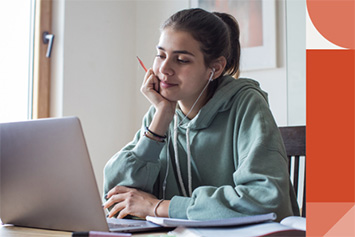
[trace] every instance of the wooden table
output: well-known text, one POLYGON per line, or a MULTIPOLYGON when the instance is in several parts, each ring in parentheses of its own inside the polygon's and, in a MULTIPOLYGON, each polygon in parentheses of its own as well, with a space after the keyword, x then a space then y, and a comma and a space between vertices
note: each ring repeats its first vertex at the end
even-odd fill
MULTIPOLYGON (((33 228, 20 227, 9 225, 0 225, 0 236, 9 237, 62 237, 68 237, 72 235, 72 232, 50 230, 33 228)), ((134 234, 131 236, 164 236, 168 233, 164 232, 153 232, 151 233, 140 233, 134 234)))
POLYGON ((42 229, 32 228, 19 227, 10 225, 1 225, 0 228, 0 236, 12 237, 29 236, 34 236, 32 237, 39 236, 58 237, 67 237, 72 235, 72 232, 56 231, 42 229))

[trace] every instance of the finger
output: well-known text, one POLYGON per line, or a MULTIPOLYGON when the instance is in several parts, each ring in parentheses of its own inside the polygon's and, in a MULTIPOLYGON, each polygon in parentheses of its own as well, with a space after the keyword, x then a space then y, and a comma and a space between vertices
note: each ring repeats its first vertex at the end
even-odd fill
POLYGON ((144 77, 143 84, 145 84, 145 83, 151 75, 154 75, 154 73, 152 69, 150 68, 146 73, 144 77))
POLYGON ((147 90, 154 89, 155 91, 155 85, 156 85, 158 81, 155 75, 154 74, 150 74, 143 84, 142 86, 144 87, 142 88, 147 90))
POLYGON ((157 76, 154 73, 152 69, 149 69, 146 74, 143 82, 142 87, 152 88, 157 91, 159 90, 159 80, 157 76))
POLYGON ((123 209, 119 212, 119 213, 117 217, 117 219, 122 219, 128 215, 129 215, 131 214, 127 212, 125 208, 123 209))
POLYGON ((116 203, 122 202, 123 200, 123 198, 119 196, 122 196, 120 195, 116 194, 118 195, 114 195, 102 205, 104 209, 105 208, 109 208, 115 204, 116 203))
POLYGON ((124 193, 115 194, 110 197, 103 205, 103 208, 108 208, 115 204, 116 203, 122 202, 126 199, 127 193, 128 192, 122 192, 124 193))
POLYGON ((158 92, 159 94, 160 86, 160 80, 156 77, 155 76, 156 81, 155 79, 154 86, 154 90, 158 92))
POLYGON ((123 202, 119 202, 121 203, 118 203, 110 210, 108 214, 108 218, 112 218, 114 216, 119 212, 125 208, 125 204, 123 202))
POLYGON ((113 188, 107 193, 106 198, 107 199, 108 199, 113 195, 123 193, 129 191, 129 188, 128 188, 124 186, 116 186, 113 188))

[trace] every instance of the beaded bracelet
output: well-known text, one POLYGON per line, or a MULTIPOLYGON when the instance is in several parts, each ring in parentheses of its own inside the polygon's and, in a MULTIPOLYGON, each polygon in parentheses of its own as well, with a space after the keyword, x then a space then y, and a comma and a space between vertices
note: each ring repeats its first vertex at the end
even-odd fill
POLYGON ((155 133, 148 129, 150 128, 146 127, 144 128, 146 129, 145 134, 151 135, 150 136, 157 139, 161 142, 165 142, 166 137, 167 137, 166 135, 164 136, 159 135, 155 133))
POLYGON ((155 137, 150 133, 146 131, 145 131, 143 135, 144 136, 152 140, 157 142, 164 143, 165 141, 165 139, 162 139, 155 137))

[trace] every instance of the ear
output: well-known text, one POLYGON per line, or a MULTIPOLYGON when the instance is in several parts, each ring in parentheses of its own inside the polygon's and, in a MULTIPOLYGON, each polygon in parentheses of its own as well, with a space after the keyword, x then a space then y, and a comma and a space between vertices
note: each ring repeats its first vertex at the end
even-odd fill
POLYGON ((224 56, 220 56, 219 58, 212 62, 211 67, 215 69, 215 71, 214 75, 212 79, 215 79, 221 76, 222 72, 223 74, 227 61, 226 63, 226 58, 224 56))

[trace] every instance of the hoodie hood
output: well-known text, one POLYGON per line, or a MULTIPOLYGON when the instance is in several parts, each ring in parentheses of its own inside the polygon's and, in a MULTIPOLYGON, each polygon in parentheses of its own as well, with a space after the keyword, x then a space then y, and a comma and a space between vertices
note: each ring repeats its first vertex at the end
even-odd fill
MULTIPOLYGON (((217 80, 221 80, 215 93, 209 101, 204 105, 196 116, 191 120, 187 119, 178 127, 185 128, 190 127, 188 128, 195 130, 199 130, 208 127, 218 113, 228 110, 232 105, 234 101, 234 97, 240 93, 248 89, 253 89, 259 92, 265 99, 268 103, 268 97, 267 93, 261 90, 260 86, 258 82, 254 80, 246 78, 240 78, 236 79, 230 76, 225 76, 217 80)), ((181 110, 177 110, 178 121, 181 121, 185 116, 181 110)))

